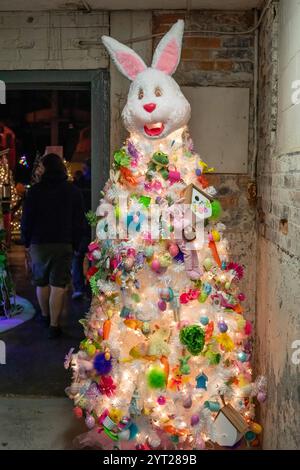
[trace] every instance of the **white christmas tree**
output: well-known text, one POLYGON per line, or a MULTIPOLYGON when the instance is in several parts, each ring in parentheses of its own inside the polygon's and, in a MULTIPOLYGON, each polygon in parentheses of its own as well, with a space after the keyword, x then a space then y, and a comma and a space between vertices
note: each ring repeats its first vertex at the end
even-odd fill
POLYGON ((184 24, 179 20, 161 40, 155 51, 150 69, 133 50, 109 37, 103 37, 103 42, 119 70, 132 81, 122 118, 130 135, 123 147, 114 154, 113 167, 97 212, 90 217, 96 226, 97 239, 89 246, 89 257, 94 263, 88 274, 93 293, 91 310, 82 322, 86 336, 78 353, 67 355, 65 366, 73 369, 73 382, 66 392, 75 402, 74 412, 77 417, 84 417, 91 434, 103 448, 171 449, 175 447, 203 449, 209 445, 234 446, 245 435, 247 442, 256 445, 261 426, 254 422, 254 397, 263 402, 266 394, 264 378, 252 383, 250 362, 251 350, 251 323, 244 318, 242 303, 245 295, 239 291, 238 282, 243 275, 243 267, 229 261, 223 225, 220 221, 221 207, 216 198, 216 190, 209 184, 205 174, 211 171, 194 150, 186 125, 190 116, 190 106, 172 76, 179 63, 184 24))

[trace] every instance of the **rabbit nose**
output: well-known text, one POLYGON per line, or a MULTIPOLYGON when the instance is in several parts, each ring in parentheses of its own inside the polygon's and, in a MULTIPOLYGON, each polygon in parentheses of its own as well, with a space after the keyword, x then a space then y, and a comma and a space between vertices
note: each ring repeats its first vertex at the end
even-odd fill
POLYGON ((146 111, 150 113, 153 112, 156 107, 156 104, 154 103, 148 103, 143 106, 146 111))

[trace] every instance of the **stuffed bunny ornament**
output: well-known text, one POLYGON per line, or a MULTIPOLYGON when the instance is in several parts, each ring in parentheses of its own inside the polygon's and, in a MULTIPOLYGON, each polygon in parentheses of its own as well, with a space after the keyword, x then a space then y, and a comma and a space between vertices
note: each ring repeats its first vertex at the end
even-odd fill
POLYGON ((178 20, 161 40, 155 51, 152 62, 151 67, 147 67, 139 55, 127 46, 108 36, 102 36, 102 41, 120 72, 132 82, 130 88, 127 102, 123 110, 122 116, 126 129, 131 133, 136 133, 149 139, 161 139, 180 128, 186 125, 190 117, 190 105, 182 93, 179 86, 172 77, 175 72, 180 60, 184 24, 183 20, 178 20))

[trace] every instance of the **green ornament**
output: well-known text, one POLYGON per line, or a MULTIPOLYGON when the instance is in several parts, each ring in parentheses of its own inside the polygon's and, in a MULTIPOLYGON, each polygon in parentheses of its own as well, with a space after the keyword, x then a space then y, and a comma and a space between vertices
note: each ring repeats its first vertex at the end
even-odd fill
POLYGON ((202 291, 201 292, 198 297, 198 301, 201 303, 203 303, 207 300, 208 294, 206 292, 202 291))
POLYGON ((221 354, 219 353, 214 352, 210 350, 207 350, 204 355, 209 362, 210 365, 218 365, 220 362, 221 358, 221 354))
POLYGON ((127 155, 125 150, 124 149, 120 149, 114 153, 114 158, 115 164, 119 167, 128 167, 130 164, 130 157, 127 155))
POLYGON ((203 265, 206 271, 208 271, 212 268, 213 264, 213 263, 211 258, 205 258, 203 262, 203 265))
POLYGON ((185 356, 179 359, 180 363, 180 367, 179 369, 181 374, 184 375, 189 375, 191 370, 189 365, 188 362, 191 356, 185 356))
POLYGON ((136 303, 140 302, 140 297, 137 293, 133 293, 131 297, 133 301, 137 302, 136 303))
POLYGON ((147 246, 145 249, 145 255, 147 259, 152 258, 154 253, 154 248, 151 246, 147 246))
POLYGON ((162 152, 158 151, 159 152, 155 152, 152 157, 152 162, 160 166, 166 166, 169 164, 169 160, 168 155, 162 152))
POLYGON ((148 208, 150 206, 151 202, 151 197, 142 195, 143 196, 140 196, 138 200, 140 204, 141 204, 146 208, 148 208))
POLYGON ((179 339, 181 343, 186 346, 187 350, 194 356, 199 355, 203 348, 205 343, 205 333, 203 329, 198 325, 189 325, 185 327, 180 331, 179 339))

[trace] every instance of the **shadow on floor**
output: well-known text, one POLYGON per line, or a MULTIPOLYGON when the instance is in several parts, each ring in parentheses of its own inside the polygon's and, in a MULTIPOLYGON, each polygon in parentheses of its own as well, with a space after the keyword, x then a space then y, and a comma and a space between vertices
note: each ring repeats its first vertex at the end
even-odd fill
MULTIPOLYGON (((6 364, 0 366, 0 395, 8 394, 42 396, 64 396, 64 389, 70 382, 70 372, 64 369, 64 357, 71 347, 78 348, 80 340, 84 337, 82 328, 78 322, 89 309, 89 301, 78 300, 73 302, 69 297, 68 310, 66 315, 62 320, 63 337, 50 341, 47 337, 47 328, 42 325, 37 315, 31 320, 1 335, 1 340, 6 342, 6 364)), ((37 307, 34 289, 25 274, 24 261, 24 251, 23 247, 15 245, 9 253, 10 267, 18 294, 26 298, 37 307)))

